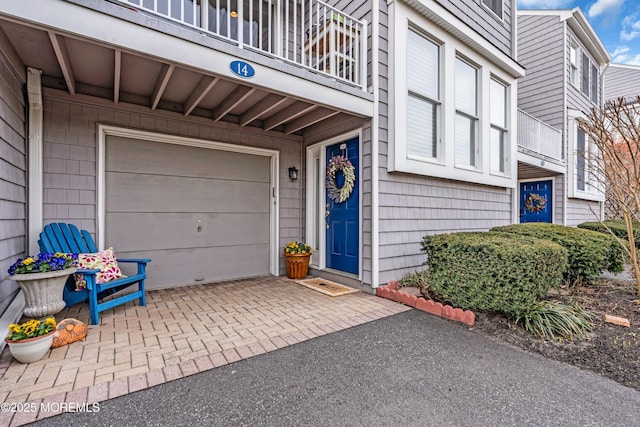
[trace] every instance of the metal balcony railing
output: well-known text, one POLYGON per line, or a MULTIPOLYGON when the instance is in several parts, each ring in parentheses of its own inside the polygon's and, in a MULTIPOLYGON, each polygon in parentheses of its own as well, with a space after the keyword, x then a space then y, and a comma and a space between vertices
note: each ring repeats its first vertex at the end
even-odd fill
POLYGON ((559 161, 563 161, 562 150, 562 132, 552 127, 540 120, 521 110, 518 110, 518 146, 545 157, 559 161))
POLYGON ((366 21, 356 19, 319 0, 114 0, 138 9, 227 40, 241 48, 257 50, 274 58, 288 61, 366 90, 366 52, 367 30, 366 21))

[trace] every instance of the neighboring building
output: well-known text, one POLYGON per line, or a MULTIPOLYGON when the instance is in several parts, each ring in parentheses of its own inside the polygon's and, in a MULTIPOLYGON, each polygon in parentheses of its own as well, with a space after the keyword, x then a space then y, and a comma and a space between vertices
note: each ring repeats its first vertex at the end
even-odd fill
POLYGON ((636 102, 639 95, 640 97, 640 66, 633 65, 611 64, 606 70, 604 76, 604 101, 622 98, 629 102, 636 102))
MULTIPOLYGON (((284 275, 282 251, 287 241, 304 240, 313 245, 312 272, 368 291, 423 266, 419 243, 425 234, 488 228, 517 222, 517 80, 525 70, 515 61, 514 0, 352 2, 229 0, 40 0, 37 8, 28 2, 0 0, 0 248, 0 271, 5 272, 16 258, 38 251, 37 236, 47 222, 71 222, 92 232, 100 248, 113 246, 118 256, 151 258, 147 284, 149 289, 261 275, 284 275), (353 164, 356 177, 352 191, 336 196, 325 180, 328 161, 342 154, 353 164)), ((16 284, 2 272, 0 284, 0 308, 4 320, 19 314, 16 284)))
POLYGON ((535 221, 550 222, 572 226, 601 217, 602 213, 604 196, 593 176, 586 159, 593 153, 594 147, 577 125, 578 121, 584 119, 591 109, 603 106, 603 74, 611 58, 580 9, 566 10, 518 11, 518 60, 526 69, 526 76, 519 80, 518 105, 520 109, 519 135, 518 176, 520 183, 520 222, 535 221), (546 208, 537 213, 525 208, 525 204, 532 195, 546 197, 546 208))

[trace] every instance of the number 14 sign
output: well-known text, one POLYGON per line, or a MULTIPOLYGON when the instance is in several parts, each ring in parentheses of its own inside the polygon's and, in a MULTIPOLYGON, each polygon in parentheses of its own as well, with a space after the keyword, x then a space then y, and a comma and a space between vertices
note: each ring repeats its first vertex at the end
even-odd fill
POLYGON ((233 73, 238 76, 242 78, 250 78, 255 75, 255 71, 253 67, 249 63, 242 61, 237 60, 230 63, 230 68, 233 73))

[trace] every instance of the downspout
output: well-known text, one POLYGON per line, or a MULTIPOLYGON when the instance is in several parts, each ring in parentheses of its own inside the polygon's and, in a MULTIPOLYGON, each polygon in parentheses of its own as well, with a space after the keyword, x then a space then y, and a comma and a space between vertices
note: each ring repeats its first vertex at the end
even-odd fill
POLYGON ((567 220, 569 181, 571 177, 569 177, 569 163, 573 157, 569 155, 568 113, 567 98, 567 90, 568 86, 567 75, 567 21, 563 19, 563 48, 562 52, 563 58, 563 65, 562 69, 563 75, 563 128, 564 135, 563 142, 564 159, 565 161, 565 172, 563 180, 564 193, 563 196, 562 219, 562 225, 567 225, 567 220))
MULTIPOLYGON (((517 39, 517 24, 518 20, 517 11, 517 0, 511 0, 511 57, 514 61, 518 62, 517 39)), ((516 185, 512 192, 512 216, 511 223, 514 224, 520 223, 520 198, 519 200, 520 183, 518 177, 516 179, 516 185)), ((516 141, 516 156, 517 158, 518 144, 518 129, 516 128, 514 132, 516 141)), ((518 97, 516 95, 516 115, 515 126, 517 126, 518 121, 517 117, 519 113, 517 102, 518 97)), ((516 160, 516 177, 518 174, 518 163, 516 160)), ((516 87, 516 93, 520 90, 516 87)))
MULTIPOLYGON (((611 63, 607 63, 602 70, 600 74, 600 78, 601 82, 600 87, 600 101, 599 106, 602 110, 605 104, 604 93, 605 80, 604 75, 611 63)), ((605 216, 606 190, 604 196, 605 200, 599 203, 600 205, 600 220, 604 222, 605 216)))
POLYGON ((371 240, 371 287, 375 290, 379 285, 379 169, 379 140, 379 41, 379 0, 372 0, 372 17, 371 21, 372 29, 371 33, 372 47, 371 65, 372 88, 374 97, 373 114, 371 125, 371 139, 372 155, 371 166, 372 170, 371 177, 372 182, 371 189, 372 193, 371 204, 372 233, 371 240))
POLYGON ((39 234, 42 230, 43 222, 43 111, 41 79, 42 71, 34 68, 27 68, 28 130, 28 216, 27 220, 28 238, 28 253, 34 254, 39 251, 38 242, 39 234))

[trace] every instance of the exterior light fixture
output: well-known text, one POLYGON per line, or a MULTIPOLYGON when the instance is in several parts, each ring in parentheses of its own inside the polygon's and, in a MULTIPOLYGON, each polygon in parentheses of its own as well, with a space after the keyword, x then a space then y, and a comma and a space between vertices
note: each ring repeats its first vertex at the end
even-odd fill
POLYGON ((298 179, 298 169, 294 166, 289 168, 288 169, 289 178, 294 181, 298 179))

